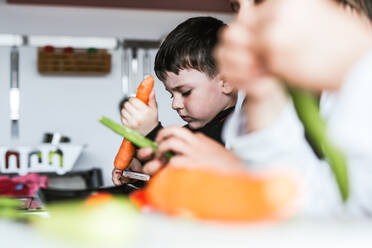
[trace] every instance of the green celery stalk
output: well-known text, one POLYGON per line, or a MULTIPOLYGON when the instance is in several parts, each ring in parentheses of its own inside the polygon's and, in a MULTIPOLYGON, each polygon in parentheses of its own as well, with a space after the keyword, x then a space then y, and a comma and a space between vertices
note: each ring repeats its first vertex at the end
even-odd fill
POLYGON ((322 153, 329 164, 337 182, 340 193, 344 202, 346 202, 349 196, 349 183, 346 159, 343 153, 331 143, 327 136, 325 122, 320 115, 316 97, 310 92, 300 89, 288 87, 288 91, 292 98, 297 114, 303 125, 306 133, 308 133, 311 140, 314 146, 314 148, 322 153))
MULTIPOLYGON (((124 125, 121 125, 106 117, 101 117, 99 120, 101 123, 116 133, 122 136, 133 144, 134 144, 141 148, 150 147, 152 148, 154 153, 156 153, 157 149, 157 143, 149 139, 148 139, 141 134, 130 128, 124 125)), ((163 153, 164 157, 168 159, 168 160, 172 157, 172 153, 163 153)))

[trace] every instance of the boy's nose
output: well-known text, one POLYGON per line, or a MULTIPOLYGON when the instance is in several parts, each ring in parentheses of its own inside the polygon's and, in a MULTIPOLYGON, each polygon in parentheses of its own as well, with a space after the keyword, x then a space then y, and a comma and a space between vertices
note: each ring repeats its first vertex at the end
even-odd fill
POLYGON ((172 103, 172 107, 174 110, 178 110, 183 109, 183 102, 181 98, 182 97, 174 96, 173 99, 172 103))

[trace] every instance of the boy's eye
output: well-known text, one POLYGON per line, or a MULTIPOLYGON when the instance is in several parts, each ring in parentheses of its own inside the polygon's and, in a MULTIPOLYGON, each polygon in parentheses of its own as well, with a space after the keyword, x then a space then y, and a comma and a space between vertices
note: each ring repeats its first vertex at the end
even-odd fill
POLYGON ((191 94, 191 90, 190 90, 188 91, 187 91, 183 93, 182 94, 183 97, 186 97, 190 95, 191 94))

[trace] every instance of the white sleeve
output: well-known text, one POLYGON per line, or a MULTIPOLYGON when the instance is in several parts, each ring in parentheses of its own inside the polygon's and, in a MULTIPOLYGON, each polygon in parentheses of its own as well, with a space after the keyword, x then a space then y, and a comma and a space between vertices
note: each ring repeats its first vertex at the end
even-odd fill
POLYGON ((352 69, 348 75, 340 91, 333 111, 329 118, 328 122, 329 132, 333 140, 344 152, 347 158, 350 189, 350 198, 347 204, 347 210, 355 215, 367 215, 372 216, 372 110, 372 51, 362 58, 352 69))
POLYGON ((340 213, 340 206, 341 201, 335 181, 328 165, 324 162, 318 159, 305 139, 303 126, 299 120, 292 104, 293 103, 289 103, 274 124, 269 127, 260 131, 244 135, 245 119, 243 111, 240 112, 238 118, 229 121, 226 126, 225 135, 230 136, 231 146, 231 150, 245 163, 247 170, 255 172, 267 171, 273 169, 288 170, 294 173, 301 185, 300 215, 328 215, 340 213))
POLYGON ((245 132, 245 120, 244 111, 242 110, 238 113, 236 113, 238 116, 227 121, 224 132, 225 137, 229 138, 231 144, 231 148, 246 164, 269 163, 274 161, 285 162, 293 160, 296 157, 315 157, 315 155, 306 141, 304 137, 304 131, 302 125, 297 117, 295 110, 292 103, 288 103, 286 107, 279 116, 275 123, 264 129, 256 132, 248 133, 245 132), (299 151, 296 153, 293 151, 299 151))
POLYGON ((239 112, 239 117, 234 121, 236 123, 228 122, 226 128, 226 136, 229 136, 231 148, 246 164, 258 163, 287 160, 289 153, 290 155, 295 147, 296 147, 299 140, 302 140, 303 134, 303 129, 297 118, 292 104, 288 104, 282 112, 276 122, 270 126, 260 131, 249 133, 245 133, 245 119, 243 111, 239 112))
POLYGON ((248 171, 260 171, 274 168, 289 169, 295 172, 302 184, 303 190, 300 214, 311 215, 339 215, 348 214, 360 216, 372 215, 372 96, 372 52, 354 66, 345 81, 341 90, 333 95, 332 105, 327 114, 329 135, 335 144, 339 146, 346 156, 348 167, 350 194, 348 202, 344 205, 341 200, 335 179, 328 164, 318 159, 312 151, 305 138, 303 128, 291 104, 284 110, 276 122, 271 126, 259 132, 248 134, 244 132, 245 121, 243 111, 241 111, 235 121, 228 121, 224 135, 229 137, 232 151, 244 161, 248 171))

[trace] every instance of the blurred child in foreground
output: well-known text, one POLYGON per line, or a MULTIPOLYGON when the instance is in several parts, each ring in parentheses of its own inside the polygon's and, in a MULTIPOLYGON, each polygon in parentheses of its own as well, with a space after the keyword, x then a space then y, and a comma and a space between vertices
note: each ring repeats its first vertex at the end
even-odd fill
MULTIPOLYGON (((268 74, 283 79, 295 86, 316 91, 332 91, 331 108, 323 107, 322 112, 326 115, 329 135, 335 144, 340 147, 347 157, 350 186, 350 198, 343 204, 334 178, 328 164, 316 157, 304 137, 304 133, 291 107, 270 108, 275 115, 261 123, 259 115, 254 115, 255 108, 246 107, 240 115, 227 126, 227 133, 234 136, 231 145, 232 150, 243 162, 234 162, 234 155, 200 134, 192 134, 186 130, 174 127, 161 131, 156 139, 159 144, 158 158, 164 151, 174 151, 177 155, 168 162, 172 165, 185 166, 212 166, 224 168, 245 168, 249 171, 264 172, 273 169, 289 169, 297 174, 304 186, 301 213, 310 215, 339 214, 370 215, 372 211, 372 183, 370 179, 372 172, 372 115, 368 114, 372 106, 372 99, 369 95, 372 88, 372 32, 369 20, 353 11, 347 11, 342 7, 331 1, 317 0, 278 0, 274 1, 263 1, 259 4, 249 6, 248 1, 240 1, 240 10, 235 22, 222 33, 222 41, 216 52, 220 71, 227 81, 244 90, 248 96, 253 91, 258 100, 278 96, 279 83, 265 89, 262 85, 257 85, 268 74), (251 151, 252 146, 257 149, 251 151)), ((146 166, 156 168, 155 164, 160 164, 158 159, 149 162, 146 166)), ((144 158, 149 155, 148 150, 144 149, 139 154, 144 158)))

